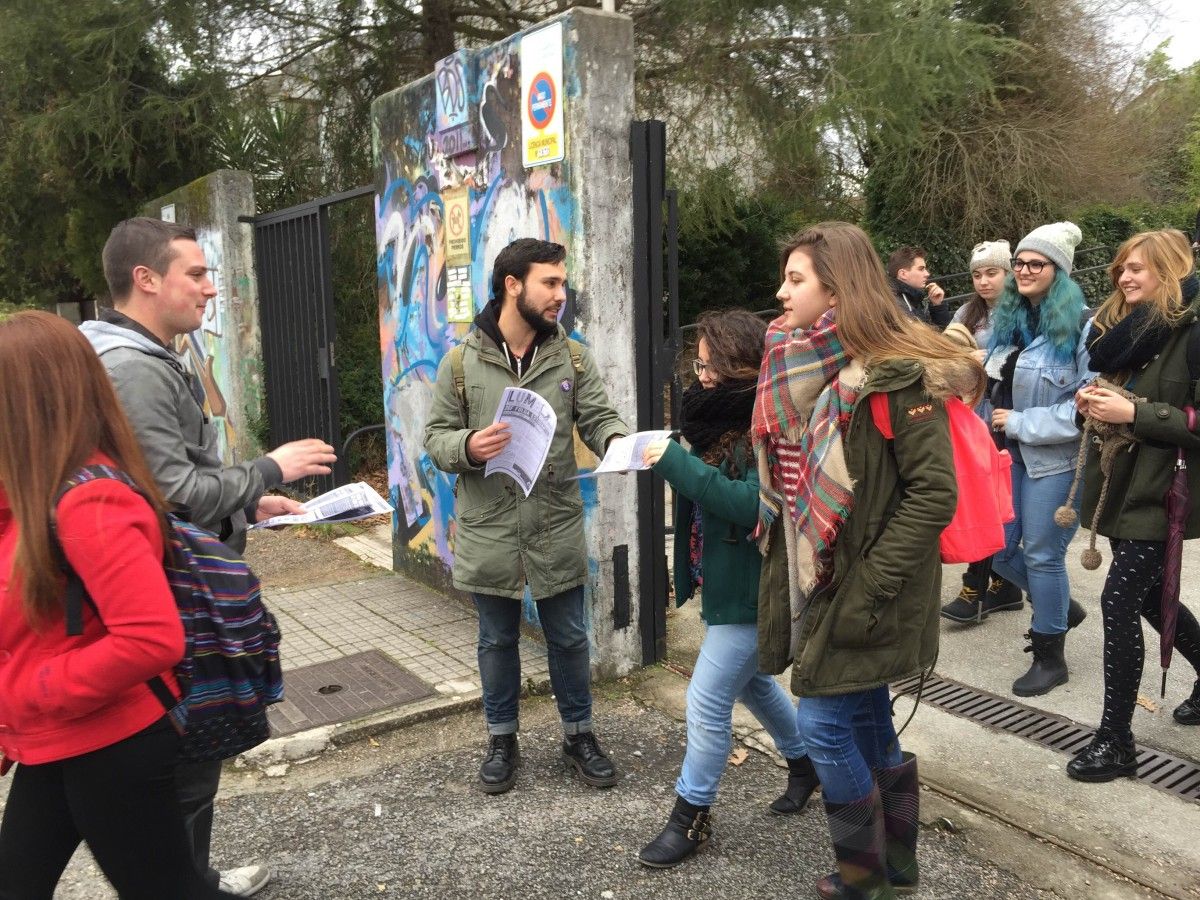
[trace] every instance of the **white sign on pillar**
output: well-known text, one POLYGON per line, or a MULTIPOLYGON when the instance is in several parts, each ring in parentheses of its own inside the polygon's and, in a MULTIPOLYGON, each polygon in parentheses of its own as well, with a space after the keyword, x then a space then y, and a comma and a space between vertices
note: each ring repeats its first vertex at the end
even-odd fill
POLYGON ((526 168, 555 162, 565 159, 565 97, 563 89, 563 30, 561 21, 521 37, 520 46, 520 66, 523 104, 522 123, 523 162, 526 168))

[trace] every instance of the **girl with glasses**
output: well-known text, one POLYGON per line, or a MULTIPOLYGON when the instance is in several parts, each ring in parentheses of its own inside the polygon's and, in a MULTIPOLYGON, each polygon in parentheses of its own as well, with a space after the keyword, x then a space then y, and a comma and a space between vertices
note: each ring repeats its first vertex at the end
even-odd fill
POLYGON ((758 317, 740 308, 703 314, 697 323, 698 345, 693 367, 699 379, 683 394, 681 431, 691 448, 687 451, 671 440, 651 443, 643 459, 674 488, 676 527, 674 569, 676 603, 681 606, 699 590, 706 632, 687 692, 687 749, 676 787, 677 799, 664 830, 638 854, 646 866, 663 868, 677 865, 697 850, 712 834, 710 810, 729 756, 733 703, 740 699, 769 732, 790 770, 786 792, 769 806, 778 815, 801 813, 818 782, 798 736, 794 706, 784 690, 758 667, 758 587, 761 558, 748 534, 757 522, 759 483, 750 448, 749 431, 766 323, 758 317))
MULTIPOLYGON (((1110 475, 1101 474, 1099 447, 1092 441, 1086 448, 1082 516, 1089 524, 1100 506, 1096 532, 1109 538, 1112 560, 1100 599, 1104 636, 1104 696, 1101 722, 1093 741, 1067 765, 1067 774, 1078 781, 1101 782, 1136 773, 1138 762, 1131 726, 1145 657, 1141 619, 1162 630, 1161 596, 1168 524, 1163 500, 1172 483, 1178 448, 1184 448, 1192 503, 1184 534, 1189 540, 1200 536, 1200 427, 1184 411, 1198 404, 1188 360, 1188 341, 1194 334, 1200 303, 1200 287, 1185 234, 1166 230, 1138 234, 1121 245, 1109 271, 1114 291, 1100 307, 1088 333, 1089 369, 1143 399, 1138 404, 1108 388, 1088 385, 1075 396, 1080 413, 1098 422, 1128 426, 1136 440, 1127 450, 1116 454, 1110 475)), ((1187 607, 1179 607, 1174 646, 1199 675, 1191 695, 1173 713, 1181 725, 1200 725, 1200 626, 1187 607)))
POLYGON ((1078 525, 1061 526, 1055 522, 1055 511, 1066 502, 1079 449, 1080 433, 1076 423, 1075 393, 1089 378, 1085 335, 1088 312, 1081 288, 1069 277, 1081 232, 1072 222, 1060 222, 1037 227, 1018 244, 1012 264, 1013 271, 998 302, 985 368, 994 380, 992 426, 1002 436, 1011 455, 1014 520, 1006 526, 1006 546, 992 560, 992 570, 1028 593, 1033 609, 1031 628, 1027 635, 1033 660, 1027 672, 1015 680, 1011 689, 1018 696, 1040 696, 1069 680, 1064 650, 1066 632, 1084 618, 1085 610, 1072 600, 1064 556, 1078 525))
POLYGON ((932 666, 938 650, 941 573, 938 537, 955 512, 957 492, 945 399, 955 394, 974 406, 982 394, 986 378, 973 352, 902 312, 892 298, 885 272, 866 233, 852 224, 834 221, 812 227, 788 240, 781 254, 783 314, 769 326, 752 425, 760 483, 760 522, 755 534, 764 553, 759 605, 759 665, 776 674, 792 664, 791 688, 798 697, 799 732, 820 780, 838 871, 817 883, 819 896, 888 898, 917 886, 918 781, 915 757, 902 753, 891 716, 887 683, 920 674, 932 666), (871 407, 886 409, 894 438, 886 440, 871 407))

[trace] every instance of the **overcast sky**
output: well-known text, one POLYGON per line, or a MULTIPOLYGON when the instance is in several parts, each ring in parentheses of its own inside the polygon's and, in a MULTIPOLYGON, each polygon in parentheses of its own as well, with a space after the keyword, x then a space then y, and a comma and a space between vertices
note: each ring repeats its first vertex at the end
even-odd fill
POLYGON ((1128 31, 1127 40, 1148 50, 1166 38, 1171 38, 1168 54, 1173 64, 1178 68, 1186 67, 1200 59, 1200 0, 1158 0, 1158 5, 1165 14, 1152 30, 1135 20, 1127 19, 1118 26, 1128 31))

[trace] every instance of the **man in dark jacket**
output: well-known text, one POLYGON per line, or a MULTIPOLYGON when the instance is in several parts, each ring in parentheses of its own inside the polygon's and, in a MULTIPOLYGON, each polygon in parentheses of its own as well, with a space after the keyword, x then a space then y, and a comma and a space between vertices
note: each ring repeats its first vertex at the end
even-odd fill
POLYGON ((925 257, 925 251, 918 247, 904 246, 893 251, 888 260, 887 270, 893 290, 900 308, 910 315, 941 330, 951 323, 951 312, 945 301, 945 291, 935 283, 930 282, 925 257))
MULTIPOLYGON (((304 477, 329 473, 335 457, 332 447, 317 438, 288 443, 253 461, 225 467, 219 455, 216 430, 201 406, 203 394, 195 375, 185 368, 173 349, 175 339, 199 328, 207 305, 217 294, 203 252, 192 229, 142 216, 117 223, 103 249, 103 269, 116 308, 102 311, 100 321, 86 322, 80 327, 101 358, 161 491, 182 516, 217 535, 239 553, 245 547, 247 522, 303 510, 290 498, 265 494, 267 490, 304 477)), ((208 865, 214 801, 222 767, 220 761, 180 765, 177 774, 178 790, 199 869, 226 892, 247 897, 264 887, 271 876, 266 866, 246 866, 219 873, 208 865)))

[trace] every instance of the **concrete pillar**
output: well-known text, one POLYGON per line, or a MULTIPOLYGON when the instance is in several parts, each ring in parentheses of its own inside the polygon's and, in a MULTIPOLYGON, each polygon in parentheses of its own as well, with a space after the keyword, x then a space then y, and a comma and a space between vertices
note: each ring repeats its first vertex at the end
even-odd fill
POLYGON ((143 207, 141 214, 178 223, 195 229, 219 294, 209 303, 201 329, 176 341, 176 348, 199 376, 205 392, 205 409, 217 424, 222 461, 228 466, 261 456, 260 436, 265 434, 261 344, 256 285, 253 266, 253 227, 239 222, 238 217, 256 214, 253 178, 246 172, 221 170, 203 177, 167 195, 152 200, 143 207))
MULTIPOLYGON (((397 569, 448 591, 453 553, 453 480, 433 467, 422 446, 432 384, 440 358, 467 334, 471 317, 489 300, 491 265, 499 250, 517 237, 537 237, 565 244, 570 285, 574 291, 563 318, 564 327, 594 353, 612 401, 630 425, 636 427, 631 269, 632 217, 629 128, 633 113, 633 31, 628 17, 577 8, 538 25, 562 28, 561 103, 565 119, 565 158, 526 168, 522 132, 528 93, 522 86, 520 34, 478 51, 461 51, 439 64, 437 72, 379 98, 373 108, 380 316, 391 498, 395 506, 394 556, 397 569), (470 210, 464 235, 464 210, 470 210)), ((594 663, 602 674, 624 673, 640 664, 636 480, 616 475, 582 481, 589 566, 588 583, 594 663), (630 624, 614 628, 613 547, 628 547, 630 624)), ((580 468, 593 468, 596 459, 577 442, 580 468)))

